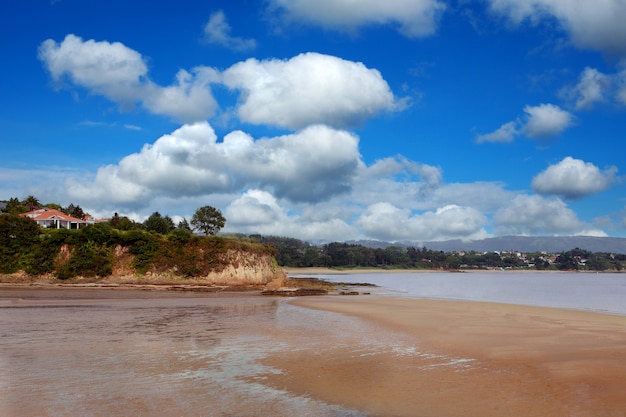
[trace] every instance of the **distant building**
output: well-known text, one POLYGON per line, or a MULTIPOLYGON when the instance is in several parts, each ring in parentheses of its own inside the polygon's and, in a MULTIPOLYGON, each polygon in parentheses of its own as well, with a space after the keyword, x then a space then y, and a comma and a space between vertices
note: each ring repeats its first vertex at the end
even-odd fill
POLYGON ((29 212, 20 214, 20 216, 29 218, 35 221, 40 226, 46 228, 54 228, 77 229, 86 225, 106 221, 106 219, 95 219, 88 215, 83 219, 79 219, 68 215, 58 210, 49 208, 42 208, 29 212))

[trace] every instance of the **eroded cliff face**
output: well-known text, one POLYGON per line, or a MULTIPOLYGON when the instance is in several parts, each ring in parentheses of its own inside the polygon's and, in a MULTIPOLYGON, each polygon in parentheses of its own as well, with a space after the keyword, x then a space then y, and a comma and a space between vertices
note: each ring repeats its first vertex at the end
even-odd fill
MULTIPOLYGON (((154 266, 144 272, 138 272, 134 266, 135 257, 126 246, 116 245, 112 251, 112 271, 109 277, 96 277, 98 281, 130 284, 134 283, 149 284, 172 284, 189 283, 205 285, 228 286, 257 286, 271 288, 278 288, 283 286, 287 277, 284 271, 277 265, 273 256, 269 254, 239 249, 230 249, 220 253, 215 253, 208 257, 212 258, 211 263, 195 259, 200 264, 197 269, 203 272, 193 276, 185 275, 181 270, 180 264, 173 266, 154 266)), ((64 244, 57 257, 57 265, 61 266, 69 261, 72 249, 64 244)), ((203 251, 198 251, 198 258, 202 259, 203 251)), ((81 281, 86 280, 80 276, 81 281)))
POLYGON ((216 285, 240 286, 251 285, 266 285, 272 281, 284 279, 286 274, 277 266, 272 256, 232 250, 230 250, 225 253, 220 255, 223 268, 212 271, 206 276, 196 278, 216 285))

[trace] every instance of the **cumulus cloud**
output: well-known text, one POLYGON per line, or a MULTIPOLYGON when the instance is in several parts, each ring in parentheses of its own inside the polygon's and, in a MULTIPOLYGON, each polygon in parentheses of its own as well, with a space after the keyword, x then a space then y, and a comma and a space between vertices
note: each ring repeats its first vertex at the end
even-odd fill
POLYGON ((589 110, 597 103, 606 101, 611 89, 612 84, 611 77, 598 71, 594 68, 586 67, 581 74, 578 82, 575 86, 563 89, 563 95, 574 103, 575 110, 589 110))
POLYGON ((361 164, 353 183, 351 194, 351 200, 365 206, 382 201, 390 202, 398 206, 408 208, 415 208, 426 202, 427 196, 439 187, 443 176, 441 168, 409 160, 401 156, 396 156, 382 159, 369 166, 361 164))
POLYGON ((527 115, 527 120, 523 130, 528 137, 535 138, 544 138, 558 135, 573 124, 574 118, 572 114, 555 105, 549 104, 542 104, 538 106, 527 106, 523 109, 527 115))
POLYGON ((594 49, 607 53, 626 56, 626 25, 624 25, 624 16, 626 16, 626 3, 622 0, 597 0, 592 2, 585 0, 489 0, 491 11, 505 16, 517 24, 526 21, 536 24, 548 18, 555 18, 563 29, 570 37, 572 42, 578 47, 594 49))
POLYGON ((366 172, 363 172, 363 177, 369 181, 374 177, 378 177, 382 178, 389 177, 397 178, 404 181, 416 179, 422 180, 427 186, 434 187, 440 184, 443 174, 441 168, 412 161, 401 155, 394 157, 389 157, 378 160, 368 168, 366 172))
POLYGON ((494 219, 496 233, 502 235, 570 235, 579 233, 584 227, 583 223, 578 219, 576 214, 561 200, 557 198, 551 198, 547 199, 537 195, 519 195, 496 212, 494 219))
POLYGON ((512 121, 502 125, 502 126, 495 131, 487 134, 478 135, 477 140, 478 143, 490 142, 495 143, 507 143, 512 142, 519 133, 516 121, 512 121))
POLYGON ((176 82, 173 86, 163 87, 150 83, 146 87, 142 97, 143 105, 146 109, 153 113, 172 117, 183 122, 191 122, 204 120, 213 115, 218 106, 210 90, 210 84, 216 82, 219 74, 214 69, 206 67, 196 67, 189 72, 185 70, 179 70, 176 76, 176 82))
POLYGON ((537 193, 547 195, 556 195, 571 199, 581 198, 607 189, 614 183, 617 167, 612 167, 604 171, 602 171, 594 165, 568 156, 558 163, 549 167, 537 175, 532 182, 532 187, 537 193))
POLYGON ((147 72, 147 66, 142 56, 137 52, 118 42, 110 43, 105 41, 97 42, 93 40, 84 41, 79 37, 69 33, 60 44, 51 39, 44 41, 39 48, 39 59, 43 61, 53 80, 59 84, 66 75, 73 84, 89 89, 114 101, 127 104, 134 104, 139 98, 144 85, 147 72))
POLYGON ((238 51, 248 51, 254 49, 256 46, 256 41, 253 39, 243 39, 245 38, 231 36, 231 28, 223 11, 220 10, 211 14, 209 19, 204 28, 204 41, 210 44, 214 44, 238 51))
POLYGON ((278 200, 269 192, 256 189, 251 189, 232 201, 225 210, 224 214, 228 221, 227 226, 229 230, 251 234, 256 233, 274 235, 288 236, 311 241, 340 241, 358 238, 355 228, 342 219, 326 214, 317 218, 308 214, 290 214, 288 209, 280 204, 278 200))
POLYGON ((305 53, 288 60, 272 60, 260 61, 253 58, 236 64, 224 71, 223 76, 224 84, 233 89, 242 90, 241 103, 237 110, 238 116, 242 121, 255 124, 267 124, 294 129, 298 129, 311 124, 323 123, 334 127, 343 128, 356 125, 384 110, 396 110, 401 103, 397 102, 387 83, 377 70, 368 68, 360 63, 345 60, 332 56, 315 53, 305 53))
POLYGON ((472 207, 484 213, 492 213, 500 207, 514 198, 517 194, 517 192, 506 190, 505 185, 500 182, 482 182, 478 181, 469 183, 450 183, 444 184, 425 195, 423 199, 414 206, 420 209, 430 209, 440 207, 451 204, 472 207))
POLYGON ((491 142, 492 143, 508 143, 513 141, 515 137, 523 133, 529 138, 538 139, 543 139, 557 136, 566 129, 574 124, 574 116, 570 113, 553 104, 542 104, 538 106, 525 106, 524 111, 526 114, 524 119, 518 119, 504 124, 494 132, 483 134, 477 136, 477 143, 491 142))
POLYGON ((305 53, 288 60, 262 60, 250 59, 233 65, 222 73, 210 67, 198 66, 190 70, 180 69, 171 86, 160 86, 150 80, 145 60, 139 53, 121 44, 90 40, 84 41, 79 37, 69 34, 60 44, 50 39, 40 45, 39 56, 56 84, 61 86, 68 81, 70 87, 83 87, 93 94, 101 95, 125 108, 131 108, 137 104, 153 114, 165 115, 186 123, 206 120, 216 113, 218 105, 211 91, 211 84, 223 84, 232 89, 241 91, 240 101, 235 111, 242 122, 271 125, 296 130, 314 124, 324 124, 338 128, 353 127, 382 112, 402 110, 408 105, 408 99, 396 99, 378 70, 367 68, 364 64, 317 53, 305 53))
POLYGON ((271 138, 254 139, 242 131, 231 132, 219 143, 212 127, 206 122, 199 122, 191 125, 185 125, 170 134, 162 136, 152 144, 145 145, 141 151, 127 156, 117 164, 101 168, 92 181, 71 183, 70 193, 77 198, 95 200, 112 201, 122 204, 147 204, 153 196, 159 194, 172 197, 193 196, 215 193, 231 193, 254 187, 268 188, 276 196, 294 201, 319 201, 350 190, 352 180, 360 161, 357 137, 345 131, 336 130, 320 125, 311 126, 297 133, 271 138))
POLYGON ((167 87, 159 86, 150 81, 145 60, 139 53, 118 42, 111 43, 106 41, 84 40, 70 33, 59 43, 51 39, 44 41, 39 48, 39 58, 48 70, 54 82, 60 85, 67 81, 72 85, 87 89, 90 93, 101 95, 123 107, 132 107, 141 102, 147 110, 159 114, 163 114, 184 122, 202 120, 212 116, 217 108, 217 104, 210 91, 209 83, 217 81, 217 72, 208 68, 197 68, 189 72, 182 70, 178 73, 175 84, 167 87))
POLYGON ((487 221, 485 216, 477 210, 470 207, 462 207, 454 205, 445 206, 433 212, 429 211, 422 214, 412 214, 410 210, 398 208, 388 202, 380 202, 369 206, 360 217, 357 223, 366 234, 376 239, 391 241, 397 240, 426 241, 444 240, 452 238, 472 239, 481 238, 487 235, 483 227, 487 221))
POLYGON ((397 26, 400 33, 411 38, 428 36, 435 33, 439 19, 446 7, 445 3, 435 0, 388 0, 383 2, 374 0, 366 0, 356 3, 351 0, 270 0, 272 7, 283 11, 288 20, 302 21, 334 29, 352 31, 361 26, 376 24, 391 24, 397 26))

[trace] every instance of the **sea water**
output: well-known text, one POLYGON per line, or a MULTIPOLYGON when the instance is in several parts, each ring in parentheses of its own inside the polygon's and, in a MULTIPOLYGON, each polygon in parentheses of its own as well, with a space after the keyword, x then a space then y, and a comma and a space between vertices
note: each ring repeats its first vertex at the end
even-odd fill
MULTIPOLYGON (((426 272, 404 273, 400 272, 314 275, 316 277, 334 282, 370 283, 379 287, 374 292, 378 294, 437 299, 448 299, 506 303, 593 311, 613 314, 626 315, 626 274, 622 273, 517 272, 512 271, 500 272, 450 272, 434 273, 426 272)), ((303 276, 294 273, 293 277, 303 276)))
MULTIPOLYGON (((382 353, 428 359, 429 366, 473 366, 466 358, 432 357, 420 347, 419 342, 403 335, 384 332, 357 318, 294 306, 281 299, 245 296, 203 296, 117 291, 105 297, 100 289, 92 295, 62 289, 61 295, 34 296, 35 292, 26 290, 19 294, 0 290, 0 416, 100 416, 123 415, 166 416, 263 416, 286 415, 313 416, 361 416, 360 412, 291 393, 287 387, 272 387, 265 382, 268 375, 282 371, 263 364, 263 358, 303 349, 303 357, 334 347, 355 348, 354 354, 364 356, 382 353)), ((367 292, 398 296, 487 301, 588 310, 626 315, 626 274, 475 272, 471 273, 384 273, 319 276, 337 282, 367 282, 380 286, 367 292)))
MULTIPOLYGON (((287 304, 288 299, 246 295, 201 295, 160 292, 98 290, 88 295, 83 291, 62 289, 45 292, 26 290, 11 292, 0 289, 0 415, 4 417, 39 416, 216 416, 319 416, 352 417, 364 416, 361 412, 289 392, 288 387, 273 387, 266 383, 266 376, 283 371, 263 364, 264 357, 302 350, 303 357, 309 357, 325 348, 354 348, 356 354, 368 355, 388 352, 394 354, 420 354, 413 341, 399 335, 385 336, 371 330, 367 322, 338 314, 301 308, 287 304)), ((455 358, 436 358, 436 363, 447 363, 455 358)))

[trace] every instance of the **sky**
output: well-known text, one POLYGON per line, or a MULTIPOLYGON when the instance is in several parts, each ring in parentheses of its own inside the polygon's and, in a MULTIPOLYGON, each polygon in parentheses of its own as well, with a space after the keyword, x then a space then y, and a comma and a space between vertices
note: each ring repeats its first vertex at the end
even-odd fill
POLYGON ((287 236, 313 242, 364 240, 424 242, 454 239, 472 240, 507 235, 544 236, 576 235, 626 237, 625 153, 626 115, 626 0, 359 0, 186 0, 149 2, 121 0, 4 0, 0 5, 0 201, 34 195, 43 203, 74 204, 98 218, 121 214, 140 222, 156 211, 177 221, 191 218, 196 209, 209 204, 221 210, 227 222, 222 232, 287 236))

